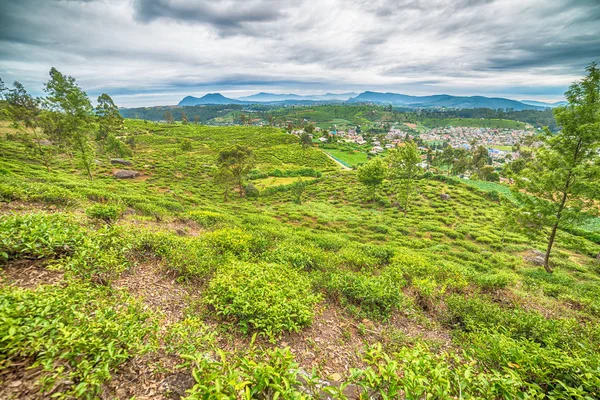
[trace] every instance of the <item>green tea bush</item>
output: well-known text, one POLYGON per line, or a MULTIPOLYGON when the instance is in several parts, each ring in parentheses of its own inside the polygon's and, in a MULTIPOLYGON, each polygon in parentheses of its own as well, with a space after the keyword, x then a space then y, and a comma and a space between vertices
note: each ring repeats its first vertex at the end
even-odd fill
POLYGON ((31 259, 52 258, 58 258, 72 253, 84 242, 84 234, 81 228, 63 214, 35 214, 0 216, 0 256, 3 261, 25 258, 31 259))
POLYGON ((74 253, 69 257, 65 259, 62 265, 65 269, 74 273, 78 276, 95 281, 95 282, 105 284, 115 279, 130 266, 128 255, 133 246, 129 237, 125 235, 120 227, 112 226, 105 226, 95 231, 91 231, 87 232, 83 240, 74 253))
POLYGON ((247 351, 237 357, 229 355, 222 351, 218 351, 215 357, 200 355, 184 357, 191 363, 192 373, 196 383, 189 391, 187 399, 191 400, 210 399, 233 399, 237 398, 252 399, 308 399, 308 397, 300 387, 299 367, 289 349, 281 349, 257 350, 252 347, 247 351))
POLYGON ((154 332, 154 327, 149 322, 149 317, 142 307, 120 292, 113 292, 110 288, 72 283, 68 286, 43 286, 34 291, 7 286, 0 288, 0 339, 0 362, 4 365, 25 359, 31 360, 31 367, 41 367, 43 372, 39 379, 43 393, 55 387, 54 397, 94 399, 99 395, 103 382, 109 379, 114 369, 135 354, 140 354, 145 349, 145 338, 154 332))
POLYGON ((308 279, 292 268, 282 265, 262 263, 251 264, 238 262, 221 268, 210 282, 204 298, 207 304, 213 308, 218 316, 225 319, 233 319, 244 333, 255 331, 265 334, 268 338, 273 338, 285 331, 297 331, 311 323, 313 315, 313 307, 320 301, 320 296, 313 293, 308 279))
POLYGON ((326 292, 329 296, 338 301, 343 305, 348 308, 350 312, 358 316, 364 316, 375 319, 387 319, 391 316, 393 312, 401 308, 405 303, 405 298, 401 291, 402 284, 392 279, 390 279, 391 275, 371 276, 353 272, 345 271, 335 272, 325 275, 323 284, 326 292))
POLYGON ((246 258, 250 255, 251 243, 253 239, 253 235, 239 228, 233 227, 235 228, 224 228, 207 233, 203 235, 202 240, 219 254, 230 253, 238 257, 246 258))
POLYGON ((93 219, 100 220, 108 224, 111 224, 117 221, 120 217, 122 213, 122 208, 116 205, 111 205, 97 204, 88 208, 86 211, 87 216, 93 219))
POLYGON ((211 228, 219 224, 226 222, 230 220, 227 216, 221 213, 205 210, 195 210, 187 213, 185 217, 197 223, 205 228, 211 228))

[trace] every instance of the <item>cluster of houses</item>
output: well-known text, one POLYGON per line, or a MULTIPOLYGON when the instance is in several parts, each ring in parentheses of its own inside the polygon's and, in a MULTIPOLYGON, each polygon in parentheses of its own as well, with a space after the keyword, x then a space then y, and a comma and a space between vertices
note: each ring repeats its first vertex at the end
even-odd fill
POLYGON ((452 147, 457 148, 470 148, 470 143, 476 142, 487 147, 500 146, 511 146, 521 142, 523 138, 534 134, 534 131, 509 129, 480 128, 468 127, 446 127, 442 128, 435 128, 419 135, 422 140, 429 142, 435 141, 446 142, 452 147))

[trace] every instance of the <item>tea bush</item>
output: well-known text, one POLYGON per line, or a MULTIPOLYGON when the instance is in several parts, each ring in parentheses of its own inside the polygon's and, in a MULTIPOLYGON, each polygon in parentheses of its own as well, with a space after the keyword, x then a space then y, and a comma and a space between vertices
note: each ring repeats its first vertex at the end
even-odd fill
POLYGON ((16 259, 24 259, 58 258, 71 253, 83 243, 84 235, 82 229, 65 215, 57 213, 55 214, 33 214, 0 216, 0 257, 5 261, 16 259))
POLYGON ((104 382, 109 379, 113 370, 133 355, 142 353, 146 346, 145 338, 155 330, 149 322, 149 316, 142 307, 121 293, 112 291, 108 288, 82 284, 72 283, 66 287, 54 286, 43 286, 34 291, 11 287, 0 287, 0 362, 5 365, 25 359, 31 360, 31 367, 41 367, 43 373, 39 379, 43 392, 54 390, 53 396, 85 398, 90 399, 96 398, 104 382))
POLYGON ((90 218, 100 220, 108 224, 111 224, 117 221, 120 217, 122 213, 121 207, 114 205, 110 205, 96 204, 87 209, 86 213, 90 218))
POLYGON ((320 300, 320 296, 312 292, 310 281, 292 268, 276 264, 258 263, 252 264, 238 262, 222 267, 209 283, 205 296, 205 303, 214 308, 216 315, 227 320, 233 320, 245 334, 255 330, 270 338, 274 338, 285 331, 297 332, 303 327, 310 324, 314 313, 313 308, 320 300))
POLYGON ((300 389, 300 377, 298 373, 298 365, 288 349, 276 349, 262 351, 252 348, 237 357, 233 357, 222 351, 217 351, 216 357, 201 355, 186 357, 192 367, 192 375, 197 383, 189 390, 187 399, 191 400, 202 399, 231 399, 235 398, 252 399, 308 399, 307 395, 300 389))
POLYGON ((360 273, 340 271, 328 274, 322 278, 323 282, 321 283, 329 296, 341 302, 341 304, 347 307, 351 313, 360 316, 377 319, 386 319, 390 317, 394 311, 401 309, 405 302, 404 296, 401 291, 402 283, 394 280, 392 275, 382 275, 374 277, 360 273))

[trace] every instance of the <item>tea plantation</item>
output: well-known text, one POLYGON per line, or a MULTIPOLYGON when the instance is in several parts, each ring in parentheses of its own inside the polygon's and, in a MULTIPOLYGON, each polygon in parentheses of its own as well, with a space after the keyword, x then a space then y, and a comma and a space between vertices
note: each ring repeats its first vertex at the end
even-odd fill
MULTIPOLYGON (((56 155, 48 168, 36 160, 7 122, 0 122, 0 398, 203 399, 460 399, 594 399, 600 397, 600 245, 595 236, 559 231, 553 257, 554 274, 547 273, 537 262, 545 242, 516 231, 503 210, 498 192, 442 176, 419 177, 411 211, 405 216, 388 181, 374 197, 357 180, 356 171, 344 171, 317 148, 303 148, 295 137, 275 128, 180 125, 127 120, 119 137, 134 149, 130 167, 112 163, 107 156, 96 156, 93 181, 80 170, 77 154, 56 155), (250 146, 257 162, 249 177, 261 193, 242 197, 233 192, 225 202, 223 190, 214 180, 218 152, 236 145, 250 146), (117 179, 112 174, 122 168, 140 173, 134 179, 117 179), (306 183, 303 192, 294 191, 294 181, 306 183)), ((586 228, 588 233, 600 233, 595 225, 586 228)))

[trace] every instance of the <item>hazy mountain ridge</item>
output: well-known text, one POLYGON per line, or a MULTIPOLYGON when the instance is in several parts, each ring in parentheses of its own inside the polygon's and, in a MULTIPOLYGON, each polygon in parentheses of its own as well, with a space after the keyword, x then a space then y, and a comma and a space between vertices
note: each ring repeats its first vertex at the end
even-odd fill
POLYGON ((454 108, 458 109, 479 108, 524 110, 530 109, 535 110, 555 107, 565 102, 547 103, 532 101, 519 101, 505 98, 478 96, 455 96, 446 94, 423 96, 415 96, 397 93, 366 91, 357 95, 351 92, 345 93, 329 93, 322 95, 277 94, 262 92, 256 94, 235 99, 226 97, 218 93, 210 93, 201 97, 187 96, 178 103, 179 106, 188 106, 212 104, 249 104, 258 103, 268 105, 295 105, 321 103, 363 103, 388 104, 413 108, 454 108))

